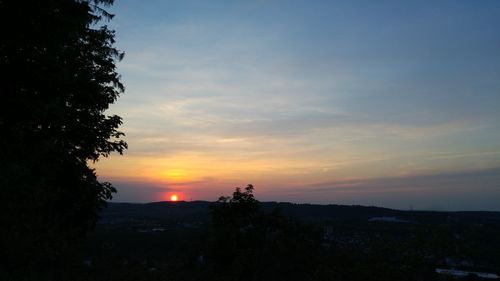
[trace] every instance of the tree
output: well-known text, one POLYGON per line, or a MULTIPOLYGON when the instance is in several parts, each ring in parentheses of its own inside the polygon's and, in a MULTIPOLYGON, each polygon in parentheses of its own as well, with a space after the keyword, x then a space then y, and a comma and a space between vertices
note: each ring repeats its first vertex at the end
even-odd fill
POLYGON ((277 209, 267 213, 263 208, 263 204, 254 198, 252 185, 248 185, 244 190, 236 188, 231 197, 221 197, 211 206, 213 227, 212 242, 207 260, 209 268, 203 280, 236 280, 240 281, 253 280, 315 280, 320 268, 319 236, 312 229, 293 218, 284 215, 277 209))
POLYGON ((238 186, 235 190, 232 197, 227 197, 221 196, 211 208, 212 212, 212 218, 213 222, 216 227, 246 227, 251 224, 253 219, 261 215, 260 208, 260 202, 255 199, 253 194, 254 188, 250 183, 243 191, 238 186))
POLYGON ((97 213, 116 191, 110 183, 98 181, 96 173, 88 164, 115 152, 122 153, 128 146, 121 138, 124 134, 117 129, 123 122, 119 116, 106 116, 105 112, 124 90, 114 64, 125 55, 114 47, 114 32, 104 24, 114 17, 103 9, 113 4, 113 0, 45 0, 6 1, 0 0, 0 28, 2 36, 0 43, 0 67, 2 75, 0 110, 0 164, 1 226, 0 235, 1 263, 11 271, 29 267, 47 267, 55 261, 60 261, 67 249, 94 226, 98 217, 97 213))

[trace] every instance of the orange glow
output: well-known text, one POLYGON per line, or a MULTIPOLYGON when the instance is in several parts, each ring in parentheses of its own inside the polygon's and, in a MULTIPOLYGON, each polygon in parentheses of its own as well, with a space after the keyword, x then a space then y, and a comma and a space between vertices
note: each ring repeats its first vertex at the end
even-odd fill
POLYGON ((178 199, 178 195, 174 194, 170 196, 170 201, 175 201, 173 202, 178 201, 179 197, 178 199))
POLYGON ((169 171, 159 173, 160 177, 173 181, 181 181, 189 178, 187 176, 185 171, 178 169, 170 169, 172 170, 167 170, 169 171))

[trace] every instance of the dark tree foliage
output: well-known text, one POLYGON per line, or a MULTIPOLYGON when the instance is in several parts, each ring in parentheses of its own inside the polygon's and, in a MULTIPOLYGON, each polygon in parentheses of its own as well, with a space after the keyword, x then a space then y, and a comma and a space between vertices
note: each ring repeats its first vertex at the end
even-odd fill
POLYGON ((1 218, 0 243, 2 269, 9 271, 23 270, 27 268, 49 268, 56 261, 60 261, 71 245, 96 224, 98 210, 110 199, 115 190, 110 183, 98 181, 95 171, 87 164, 113 152, 122 153, 127 147, 118 128, 122 121, 119 116, 106 116, 105 111, 117 98, 124 88, 115 69, 115 61, 123 59, 123 54, 114 47, 114 32, 104 24, 113 17, 103 9, 112 5, 113 0, 0 0, 0 67, 1 75, 0 94, 0 172, 1 218))
POLYGON ((235 190, 232 197, 221 196, 214 204, 211 209, 212 211, 213 224, 217 227, 221 228, 226 227, 244 227, 252 223, 252 220, 261 215, 259 202, 254 197, 253 193, 254 187, 250 183, 243 191, 238 186, 235 190))
POLYGON ((284 215, 277 209, 269 213, 263 210, 260 202, 254 198, 253 193, 254 189, 252 185, 248 185, 243 191, 238 187, 231 197, 220 197, 218 201, 211 206, 214 230, 212 244, 208 259, 208 273, 202 277, 206 280, 322 280, 320 274, 320 255, 319 246, 320 238, 313 230, 295 219, 284 215))

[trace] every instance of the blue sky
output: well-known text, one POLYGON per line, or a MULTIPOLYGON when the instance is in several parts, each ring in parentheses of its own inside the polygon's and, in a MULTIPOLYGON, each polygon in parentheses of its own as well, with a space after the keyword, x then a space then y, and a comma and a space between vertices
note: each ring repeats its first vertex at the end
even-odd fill
POLYGON ((182 199, 213 200, 239 186, 254 183, 259 199, 281 201, 375 205, 396 208, 407 208, 463 210, 472 209, 500 210, 500 134, 500 1, 179 1, 117 1, 111 11, 117 15, 109 25, 116 30, 117 46, 126 52, 126 58, 117 66, 127 90, 110 111, 124 117, 124 129, 130 148, 123 156, 113 156, 100 162, 96 169, 103 179, 113 181, 120 191, 115 200, 144 202, 162 200, 171 193, 180 193, 182 199))

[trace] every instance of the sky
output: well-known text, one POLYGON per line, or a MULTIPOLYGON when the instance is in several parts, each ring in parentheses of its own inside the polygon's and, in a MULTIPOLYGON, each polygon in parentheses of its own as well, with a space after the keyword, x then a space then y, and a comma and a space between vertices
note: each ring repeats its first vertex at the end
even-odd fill
POLYGON ((121 115, 129 149, 121 156, 117 154, 99 161, 95 166, 100 179, 112 182, 118 189, 114 202, 146 202, 167 200, 171 194, 178 194, 181 200, 216 200, 219 196, 231 194, 235 187, 253 184, 257 198, 262 201, 285 201, 302 203, 370 205, 401 209, 456 210, 500 210, 500 28, 500 2, 495 0, 470 1, 328 1, 215 1, 145 1, 118 0, 110 10, 117 16, 108 25, 116 31, 116 46, 127 54, 117 67, 127 90, 106 113, 121 115))

